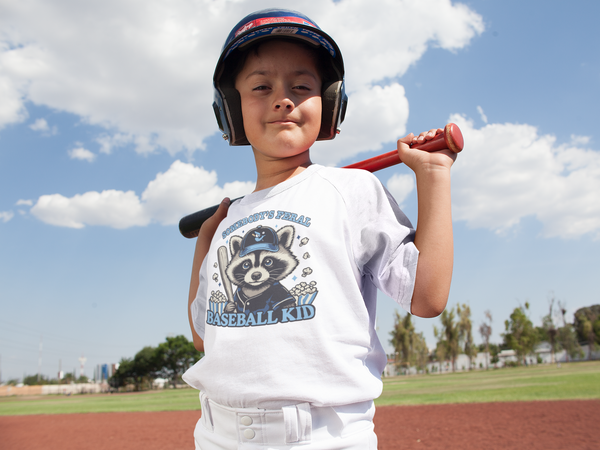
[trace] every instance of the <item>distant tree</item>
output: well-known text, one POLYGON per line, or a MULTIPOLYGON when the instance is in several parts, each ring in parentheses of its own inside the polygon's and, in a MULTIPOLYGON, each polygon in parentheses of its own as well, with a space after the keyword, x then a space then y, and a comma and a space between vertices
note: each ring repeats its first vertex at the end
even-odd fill
POLYGON ((484 314, 487 320, 481 323, 479 328, 479 332, 482 337, 484 345, 483 349, 486 353, 486 371, 489 367, 490 345, 490 337, 492 333, 492 314, 490 310, 486 310, 484 314))
POLYGON ((157 362, 157 348, 150 346, 146 346, 136 353, 133 359, 127 364, 125 366, 123 370, 127 370, 126 377, 129 383, 134 383, 134 390, 139 391, 151 388, 153 379, 154 379, 159 369, 157 362))
POLYGON ((434 326, 434 335, 438 340, 436 348, 437 357, 441 360, 451 360, 452 364, 452 371, 456 371, 456 362, 459 352, 459 326, 458 322, 455 322, 455 308, 454 308, 444 310, 440 317, 440 320, 442 325, 441 330, 434 326))
POLYGON ((109 381, 110 386, 117 388, 132 384, 134 385, 134 390, 139 391, 151 388, 152 382, 160 368, 157 361, 157 348, 146 346, 136 353, 135 357, 130 359, 126 358, 122 358, 118 368, 109 381))
POLYGON ((411 315, 407 313, 403 318, 398 311, 395 311, 394 327, 390 333, 391 337, 390 342, 394 349, 396 358, 395 359, 395 365, 399 368, 408 368, 412 359, 413 345, 413 338, 415 331, 414 326, 412 322, 411 315))
POLYGON ((597 335, 597 329, 600 328, 597 324, 598 321, 594 322, 586 317, 583 317, 581 321, 583 335, 587 337, 588 351, 588 360, 592 360, 592 352, 597 346, 597 341, 596 343, 597 335))
POLYGON ((555 352, 560 349, 559 344, 557 337, 558 330, 554 322, 554 308, 555 298, 552 294, 549 300, 549 313, 542 318, 542 325, 539 330, 539 341, 546 341, 550 344, 551 352, 551 362, 554 363, 555 361, 555 352))
POLYGON ((136 390, 141 390, 145 388, 151 388, 153 379, 155 378, 160 369, 159 362, 158 349, 150 346, 146 346, 135 355, 133 361, 132 374, 135 379, 136 390))
POLYGON ((60 381, 60 384, 71 384, 76 382, 76 378, 75 373, 67 372, 60 381))
POLYGON ((489 344, 489 349, 491 357, 491 363, 494 364, 498 362, 499 362, 499 354, 501 350, 500 345, 492 343, 489 344))
POLYGON ((120 361, 117 369, 109 379, 108 382, 110 386, 117 389, 125 386, 129 384, 134 384, 135 378, 133 368, 133 358, 122 358, 120 361))
POLYGON ((32 375, 24 376, 23 380, 23 384, 26 385, 30 386, 39 385, 45 385, 49 384, 49 379, 43 374, 39 376, 36 374, 32 375))
POLYGON ((570 358, 581 357, 583 353, 577 339, 577 336, 574 325, 567 322, 565 316, 567 311, 564 303, 559 301, 559 309, 562 320, 562 327, 559 328, 557 334, 557 340, 561 348, 565 350, 567 363, 570 358))
POLYGON ((473 340, 472 329, 471 314, 470 307, 465 304, 459 305, 457 307, 458 324, 459 344, 463 351, 469 358, 469 370, 471 370, 473 363, 473 358, 476 356, 477 350, 473 340))
POLYGON ((574 326, 576 330, 579 342, 584 342, 588 344, 588 359, 591 359, 592 352, 600 343, 600 305, 593 305, 593 306, 582 308, 575 312, 575 317, 574 326))
POLYGON ((184 335, 173 337, 167 337, 166 342, 159 344, 156 348, 149 346, 143 348, 132 358, 122 358, 117 369, 107 382, 116 389, 133 383, 135 391, 151 387, 154 378, 159 377, 168 378, 175 387, 182 374, 203 355, 194 348, 192 341, 188 341, 184 335))
POLYGON ((414 350, 414 360, 413 365, 419 370, 425 370, 429 361, 429 350, 427 346, 426 340, 422 332, 415 334, 413 346, 414 350))
POLYGON ((156 374, 164 378, 169 379, 175 388, 184 372, 201 358, 203 354, 195 349, 193 342, 189 341, 185 336, 180 335, 173 337, 167 337, 166 342, 159 344, 156 350, 156 364, 158 368, 156 374))
POLYGON ((520 306, 514 309, 509 319, 505 321, 505 328, 506 332, 503 335, 505 345, 516 352, 518 364, 525 361, 526 356, 533 352, 538 341, 538 333, 526 313, 529 309, 529 304, 526 302, 524 306, 520 306))
POLYGON ((391 338, 390 342, 394 348, 395 354, 397 355, 396 362, 397 367, 407 369, 411 366, 415 367, 419 370, 424 370, 428 361, 428 350, 425 339, 422 333, 417 333, 412 321, 412 317, 408 312, 405 316, 401 316, 396 310, 394 323, 394 327, 390 333, 391 338))

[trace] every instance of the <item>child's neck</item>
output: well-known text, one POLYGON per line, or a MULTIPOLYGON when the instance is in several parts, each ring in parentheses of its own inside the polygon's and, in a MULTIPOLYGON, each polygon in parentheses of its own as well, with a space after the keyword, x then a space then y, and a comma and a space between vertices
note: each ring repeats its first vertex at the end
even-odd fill
POLYGON ((255 192, 275 186, 301 173, 312 164, 310 159, 309 150, 305 152, 291 157, 274 160, 269 160, 255 156, 257 171, 257 179, 255 192))

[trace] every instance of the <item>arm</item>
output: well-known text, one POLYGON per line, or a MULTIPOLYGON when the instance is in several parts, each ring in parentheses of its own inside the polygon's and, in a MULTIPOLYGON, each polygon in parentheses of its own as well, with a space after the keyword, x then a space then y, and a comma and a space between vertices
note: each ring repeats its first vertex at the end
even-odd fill
POLYGON ((221 203, 215 214, 202 225, 197 239, 193 261, 192 270, 188 300, 188 317, 193 339, 194 346, 199 351, 204 352, 204 344, 202 339, 197 333, 193 325, 193 320, 191 312, 191 305, 196 297, 199 286, 199 272, 202 264, 209 250, 212 239, 220 222, 226 217, 230 201, 227 197, 221 203))
POLYGON ((431 153, 421 151, 409 147, 410 142, 421 143, 432 138, 443 130, 439 129, 423 133, 416 138, 412 134, 398 141, 398 152, 402 161, 414 171, 417 182, 418 204, 418 219, 415 237, 415 245, 419 251, 419 257, 411 309, 412 314, 422 317, 434 317, 442 313, 446 305, 449 293, 453 266, 453 240, 451 210, 450 179, 450 169, 457 154, 447 150, 431 153))

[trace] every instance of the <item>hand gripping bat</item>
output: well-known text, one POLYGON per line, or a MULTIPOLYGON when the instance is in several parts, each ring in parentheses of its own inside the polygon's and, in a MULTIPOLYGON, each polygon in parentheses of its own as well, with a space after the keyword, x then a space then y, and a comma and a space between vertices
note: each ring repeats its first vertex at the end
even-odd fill
MULTIPOLYGON (((411 145, 411 147, 425 151, 432 152, 448 149, 456 153, 462 151, 464 144, 463 136, 458 126, 452 123, 448 123, 444 128, 443 133, 438 134, 433 138, 420 144, 411 145)), ((219 205, 216 205, 186 216, 181 219, 179 223, 179 230, 184 237, 191 238, 197 237, 202 224, 215 213, 219 205)), ((348 168, 361 169, 373 172, 401 163, 397 150, 384 154, 343 167, 348 168)))

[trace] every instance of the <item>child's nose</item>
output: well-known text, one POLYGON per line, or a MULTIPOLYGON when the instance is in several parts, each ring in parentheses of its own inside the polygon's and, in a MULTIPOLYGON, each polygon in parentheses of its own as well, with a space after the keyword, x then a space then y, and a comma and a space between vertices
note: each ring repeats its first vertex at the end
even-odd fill
POLYGON ((291 110, 295 107, 294 106, 292 101, 286 98, 285 98, 275 102, 275 109, 280 109, 284 108, 287 110, 291 110))
POLYGON ((284 88, 278 89, 274 98, 274 108, 277 110, 284 109, 289 110, 293 110, 295 106, 293 102, 290 98, 290 93, 284 88))

